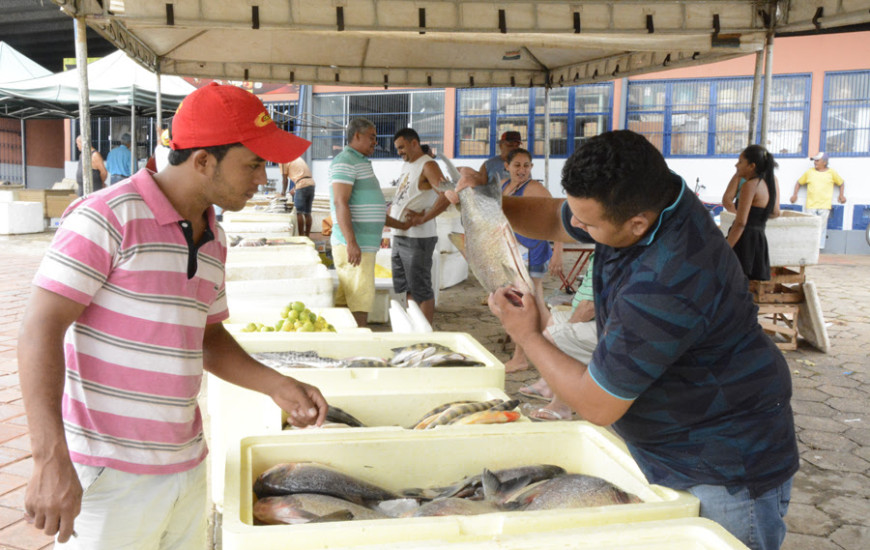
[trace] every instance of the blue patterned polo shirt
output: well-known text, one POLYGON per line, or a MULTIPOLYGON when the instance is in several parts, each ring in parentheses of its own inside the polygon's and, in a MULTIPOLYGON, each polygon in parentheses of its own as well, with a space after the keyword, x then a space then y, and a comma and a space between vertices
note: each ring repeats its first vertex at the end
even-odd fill
MULTIPOLYGON (((653 228, 636 244, 620 249, 596 244, 593 280, 599 342, 587 370, 600 387, 617 398, 634 401, 626 413, 613 425, 650 482, 681 490, 699 484, 749 488, 754 497, 787 481, 798 470, 799 460, 790 399, 792 392, 790 373, 785 358, 759 325, 747 281, 732 250, 697 197, 688 190, 681 177, 673 175, 675 201, 663 211, 653 228)), ((561 212, 564 228, 578 241, 593 242, 588 233, 570 225, 572 215, 566 202, 561 212)))

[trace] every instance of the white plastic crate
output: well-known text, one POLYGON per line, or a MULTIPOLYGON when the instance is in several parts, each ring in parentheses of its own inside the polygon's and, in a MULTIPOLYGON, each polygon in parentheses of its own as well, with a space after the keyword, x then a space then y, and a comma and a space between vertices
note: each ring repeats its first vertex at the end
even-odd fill
POLYGON ((560 529, 697 517, 700 503, 693 495, 648 483, 622 443, 605 430, 585 422, 531 423, 456 427, 449 430, 351 429, 303 430, 271 436, 246 438, 228 453, 221 543, 226 550, 277 548, 290 544, 296 550, 404 543, 470 543, 523 534, 542 534, 560 529), (394 491, 415 487, 445 486, 482 471, 484 467, 494 470, 531 464, 555 464, 571 472, 599 476, 642 499, 643 503, 528 512, 499 512, 475 516, 453 516, 262 526, 253 525, 253 483, 258 475, 280 462, 317 461, 356 477, 394 491))

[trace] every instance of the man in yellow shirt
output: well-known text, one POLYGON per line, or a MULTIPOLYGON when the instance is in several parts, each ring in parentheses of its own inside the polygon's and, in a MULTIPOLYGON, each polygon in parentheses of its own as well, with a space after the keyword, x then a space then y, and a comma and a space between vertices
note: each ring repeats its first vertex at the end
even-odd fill
POLYGON ((820 250, 825 247, 826 238, 827 220, 831 210, 834 186, 839 186, 839 192, 838 203, 846 203, 844 179, 833 169, 828 167, 828 154, 821 152, 810 158, 814 163, 814 167, 806 171, 796 182, 793 194, 790 199, 790 203, 795 203, 798 197, 798 193, 801 185, 807 185, 807 197, 804 211, 822 217, 820 239, 820 250))

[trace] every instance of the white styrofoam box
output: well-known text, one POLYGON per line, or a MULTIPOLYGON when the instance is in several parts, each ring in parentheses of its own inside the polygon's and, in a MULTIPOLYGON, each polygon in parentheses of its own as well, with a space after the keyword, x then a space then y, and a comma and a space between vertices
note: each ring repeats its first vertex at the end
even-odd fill
POLYGON ((314 274, 301 278, 277 279, 261 279, 238 281, 226 281, 226 288, 227 298, 231 309, 238 306, 268 308, 294 301, 303 301, 309 308, 316 307, 333 307, 334 303, 332 278, 325 266, 321 264, 315 267, 314 274))
POLYGON ((389 358, 393 356, 393 349, 422 342, 431 342, 444 345, 455 351, 476 358, 483 366, 452 367, 386 368, 294 368, 282 369, 283 373, 320 387, 327 387, 332 391, 351 389, 355 391, 424 388, 435 388, 504 387, 504 364, 469 334, 456 332, 435 332, 423 334, 397 334, 389 332, 376 332, 368 334, 306 333, 307 338, 291 341, 279 341, 269 338, 270 333, 243 333, 238 339, 240 345, 249 353, 288 351, 314 351, 325 357, 345 358, 361 356, 389 358))
MULTIPOLYGON (((767 219, 765 233, 768 243, 770 266, 792 266, 817 264, 819 256, 819 237, 821 229, 821 218, 811 214, 786 210, 782 210, 780 217, 767 219)), ((735 217, 733 213, 723 210, 720 215, 720 227, 726 237, 735 217)))
POLYGON ((296 235, 292 235, 285 231, 276 233, 231 233, 227 232, 228 236, 255 239, 263 238, 275 241, 283 241, 283 244, 271 244, 267 246, 259 247, 230 247, 231 250, 251 248, 258 249, 269 249, 278 246, 299 246, 303 245, 311 248, 315 248, 315 243, 310 238, 296 235))
POLYGON ((412 541, 373 545, 358 545, 338 547, 330 546, 334 550, 451 550, 675 550, 749 550, 746 546, 719 524, 705 518, 681 518, 666 520, 561 529, 544 532, 533 532, 515 535, 501 535, 478 541, 463 543, 412 541))
POLYGON ((13 201, 15 202, 4 202, 0 203, 0 234, 16 234, 39 233, 45 230, 43 203, 37 202, 13 201))
POLYGON ((0 189, 0 203, 6 203, 13 202, 18 200, 18 191, 14 189, 0 189))
POLYGON ((230 234, 251 233, 283 233, 291 235, 295 235, 295 223, 279 222, 231 222, 223 221, 221 224, 225 231, 230 234))
MULTIPOLYGON (((224 499, 225 459, 229 447, 238 445, 242 438, 257 435, 281 434, 287 415, 266 395, 229 384, 210 374, 207 379, 209 400, 210 428, 209 448, 212 457, 211 472, 212 501, 220 507, 224 499), (212 401, 212 393, 223 396, 220 402, 212 401)), ((419 421, 424 414, 440 405, 460 400, 477 401, 488 401, 494 399, 510 400, 500 388, 448 388, 393 390, 342 390, 332 391, 327 385, 320 388, 328 404, 339 408, 355 417, 368 427, 393 426, 407 428, 419 421)), ((456 426, 435 427, 436 430, 456 428, 456 426)), ((525 416, 518 421, 530 422, 525 416)))
POLYGON ((449 253, 458 252, 458 249, 449 241, 449 233, 464 233, 464 229, 461 223, 461 215, 455 206, 451 205, 448 209, 436 218, 436 222, 438 241, 436 251, 449 253))
POLYGON ((226 281, 238 281, 254 279, 265 279, 269 280, 282 279, 304 278, 314 273, 318 267, 326 267, 318 263, 307 262, 301 263, 278 263, 260 264, 254 262, 226 264, 226 281))
POLYGON ((227 264, 255 263, 260 264, 281 263, 288 264, 311 263, 318 264, 322 263, 321 259, 314 246, 300 245, 274 245, 276 246, 246 247, 229 247, 227 257, 227 264))
POLYGON ((562 529, 645 522, 697 517, 700 501, 689 493, 649 484, 621 441, 607 430, 582 422, 526 423, 455 427, 439 430, 404 430, 396 428, 297 430, 276 435, 245 438, 227 454, 222 540, 224 550, 284 547, 289 540, 295 550, 400 543, 471 543, 533 533, 542 535, 562 529), (533 511, 503 511, 473 516, 451 516, 259 526, 253 524, 253 481, 267 469, 281 462, 321 462, 346 474, 395 492, 409 488, 448 486, 465 477, 480 474, 484 467, 493 470, 532 464, 554 464, 570 472, 600 477, 641 499, 640 503, 533 511))
POLYGON ((230 222, 234 223, 238 222, 257 223, 286 223, 291 224, 296 221, 296 216, 295 212, 285 213, 275 213, 258 211, 253 209, 245 209, 236 212, 228 211, 224 212, 223 217, 224 222, 230 222))
POLYGON ((451 253, 445 252, 440 253, 440 268, 439 283, 441 289, 449 288, 464 281, 468 278, 469 268, 467 262, 460 252, 456 251, 451 253))

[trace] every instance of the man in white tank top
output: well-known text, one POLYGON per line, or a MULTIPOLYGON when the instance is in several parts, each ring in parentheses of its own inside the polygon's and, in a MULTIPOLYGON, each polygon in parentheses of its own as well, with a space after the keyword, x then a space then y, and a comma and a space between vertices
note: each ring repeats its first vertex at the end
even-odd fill
POLYGON ((437 162, 423 152, 417 132, 410 128, 397 131, 394 137, 394 144, 398 153, 405 162, 390 211, 390 217, 413 222, 411 228, 404 230, 393 229, 392 270, 394 293, 406 292, 408 301, 415 300, 431 325, 434 315, 434 293, 431 276, 432 260, 437 240, 437 235, 435 218, 451 204, 438 189, 439 182, 445 179, 437 162))

